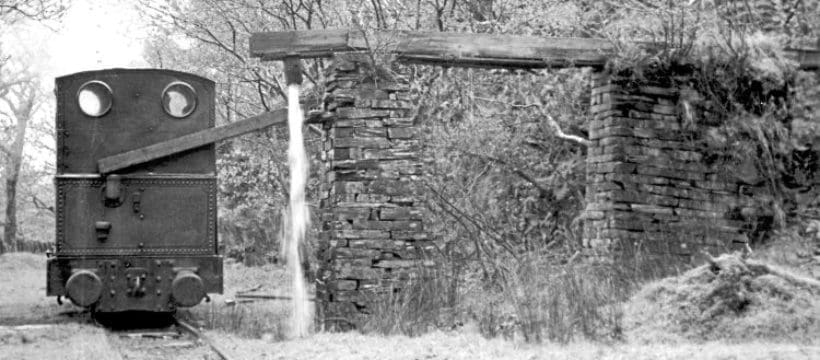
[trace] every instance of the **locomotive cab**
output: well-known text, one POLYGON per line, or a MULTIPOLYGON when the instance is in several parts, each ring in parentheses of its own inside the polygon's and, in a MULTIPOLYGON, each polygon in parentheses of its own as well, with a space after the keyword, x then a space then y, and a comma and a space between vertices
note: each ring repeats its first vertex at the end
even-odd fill
POLYGON ((175 71, 148 69, 112 69, 77 73, 56 79, 57 115, 57 173, 55 177, 57 213, 56 248, 47 265, 47 296, 66 296, 76 305, 89 308, 96 312, 145 311, 168 312, 198 304, 210 293, 222 293, 222 258, 218 252, 216 228, 216 181, 215 146, 211 143, 108 173, 100 173, 98 163, 100 159, 132 151, 214 127, 214 82, 198 76, 175 71))

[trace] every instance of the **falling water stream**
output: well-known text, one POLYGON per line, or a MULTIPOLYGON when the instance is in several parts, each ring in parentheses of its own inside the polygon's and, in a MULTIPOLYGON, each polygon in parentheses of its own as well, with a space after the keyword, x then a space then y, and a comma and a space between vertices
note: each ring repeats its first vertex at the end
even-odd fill
POLYGON ((313 312, 307 294, 307 286, 301 258, 308 254, 300 254, 300 249, 305 249, 304 244, 306 232, 309 222, 309 212, 305 199, 305 192, 308 173, 308 161, 303 141, 303 114, 299 102, 299 84, 289 84, 288 89, 288 113, 289 137, 288 160, 291 178, 290 183, 289 216, 285 223, 290 228, 285 232, 287 236, 285 247, 286 262, 292 277, 292 314, 290 328, 290 337, 303 337, 308 335, 312 319, 313 312))

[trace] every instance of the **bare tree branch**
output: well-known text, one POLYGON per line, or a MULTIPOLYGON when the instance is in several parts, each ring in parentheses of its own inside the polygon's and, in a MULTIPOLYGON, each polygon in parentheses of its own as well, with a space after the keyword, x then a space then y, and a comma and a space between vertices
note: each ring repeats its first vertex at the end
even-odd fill
POLYGON ((64 14, 68 7, 68 2, 61 0, 0 0, 0 23, 13 24, 22 19, 27 19, 40 22, 53 19, 58 19, 64 14))
POLYGON ((549 126, 552 128, 555 133, 556 137, 566 140, 572 141, 585 146, 589 147, 591 144, 589 140, 580 136, 565 133, 560 126, 551 115, 545 113, 545 117, 549 126))
POLYGON ((47 205, 44 201, 40 199, 35 195, 31 195, 31 200, 36 209, 43 210, 50 212, 52 215, 55 214, 55 210, 54 206, 47 205))

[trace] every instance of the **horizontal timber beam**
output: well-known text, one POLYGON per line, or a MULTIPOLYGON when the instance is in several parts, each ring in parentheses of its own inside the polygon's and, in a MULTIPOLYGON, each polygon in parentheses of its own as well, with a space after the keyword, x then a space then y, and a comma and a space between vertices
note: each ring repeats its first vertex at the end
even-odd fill
POLYGON ((334 52, 355 51, 377 48, 396 54, 399 61, 414 63, 456 66, 530 68, 579 66, 603 66, 612 47, 607 40, 590 38, 544 38, 509 35, 433 32, 387 31, 377 33, 373 38, 367 38, 360 31, 340 30, 308 30, 300 31, 253 33, 250 42, 250 54, 265 60, 282 60, 289 55, 305 58, 330 57, 334 52))
POLYGON ((154 160, 188 150, 220 141, 272 126, 283 126, 287 124, 287 109, 278 109, 231 123, 223 126, 207 129, 130 151, 103 158, 98 161, 98 171, 104 174, 154 160))
MULTIPOLYGON (((392 31, 378 32, 369 39, 360 31, 340 29, 336 30, 314 30, 254 33, 250 41, 250 54, 265 60, 282 60, 286 57, 312 58, 329 57, 335 52, 358 51, 376 48, 396 54, 400 62, 448 66, 518 68, 547 68, 588 66, 601 68, 616 49, 608 40, 595 38, 565 38, 469 33, 392 31)), ((820 69, 820 50, 787 50, 787 55, 797 62, 802 69, 811 70, 820 69)))

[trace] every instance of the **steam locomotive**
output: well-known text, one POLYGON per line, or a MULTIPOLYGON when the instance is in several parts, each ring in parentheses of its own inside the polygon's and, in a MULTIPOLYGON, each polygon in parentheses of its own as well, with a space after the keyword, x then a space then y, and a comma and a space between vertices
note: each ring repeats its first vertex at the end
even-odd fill
POLYGON ((212 293, 222 293, 222 258, 219 254, 216 229, 216 183, 215 148, 212 142, 155 159, 150 158, 127 167, 109 172, 100 171, 100 161, 118 154, 139 152, 154 145, 215 127, 214 84, 211 80, 183 72, 152 69, 110 69, 72 74, 56 79, 57 173, 55 177, 56 195, 56 247, 47 264, 47 295, 68 298, 75 304, 99 313, 131 311, 172 312, 177 308, 195 306, 212 293))

